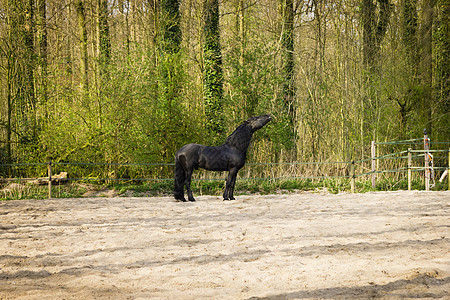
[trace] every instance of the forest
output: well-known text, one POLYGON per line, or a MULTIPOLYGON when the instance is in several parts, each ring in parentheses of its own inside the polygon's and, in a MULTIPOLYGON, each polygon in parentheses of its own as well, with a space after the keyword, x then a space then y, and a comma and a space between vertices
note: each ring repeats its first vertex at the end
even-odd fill
MULTIPOLYGON (((247 161, 252 162, 279 162, 346 161, 370 157, 371 140, 376 142, 421 138, 425 128, 432 141, 450 141, 450 0, 97 0, 0 0, 0 164, 47 162, 124 163, 172 163, 176 150, 186 143, 219 144, 244 120, 251 116, 271 113, 273 121, 255 135, 247 161)), ((5 168, 0 170, 0 175, 9 176, 5 168)), ((115 173, 117 177, 134 175, 115 173)))

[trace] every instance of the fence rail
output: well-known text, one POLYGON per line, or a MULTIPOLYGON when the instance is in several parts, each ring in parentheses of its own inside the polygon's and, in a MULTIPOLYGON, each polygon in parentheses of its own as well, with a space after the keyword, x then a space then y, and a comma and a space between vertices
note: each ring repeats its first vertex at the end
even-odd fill
MULTIPOLYGON (((255 162, 245 164, 248 166, 291 166, 295 167, 309 165, 345 165, 346 175, 329 175, 324 173, 310 176, 280 176, 258 177, 241 177, 236 180, 277 180, 310 179, 345 178, 350 179, 352 192, 355 192, 356 178, 367 176, 372 176, 372 186, 375 187, 376 174, 393 173, 408 173, 408 189, 411 189, 411 184, 412 172, 424 171, 425 184, 429 183, 431 171, 438 170, 450 170, 450 149, 444 150, 429 150, 431 149, 417 150, 409 149, 404 151, 400 151, 379 156, 375 156, 374 145, 388 145, 413 143, 423 139, 414 139, 395 142, 386 142, 378 143, 372 142, 372 158, 350 161, 316 162, 290 162, 268 163, 261 163, 255 162), (388 159, 395 160, 408 159, 407 167, 403 166, 393 169, 377 170, 375 162, 388 159), (427 159, 431 153, 448 153, 448 164, 444 167, 435 167, 427 164, 427 159), (357 166, 370 161, 372 162, 370 171, 357 173, 357 166), (424 166, 412 166, 412 159, 425 158, 425 162, 424 166), (418 155, 413 155, 413 153, 421 153, 418 155)), ((52 181, 140 181, 172 181, 174 178, 122 178, 97 176, 57 178, 53 173, 55 167, 64 165, 67 166, 107 166, 111 167, 128 166, 151 167, 173 167, 175 163, 93 163, 71 162, 37 162, 33 163, 0 164, 0 168, 10 167, 38 166, 42 167, 47 166, 47 177, 29 178, 0 178, 0 182, 12 182, 31 181, 40 180, 48 183, 49 193, 49 198, 52 197, 51 193, 52 181)), ((195 181, 206 181, 223 180, 223 178, 194 178, 195 181)), ((448 188, 450 191, 450 179, 448 188)), ((426 185, 426 191, 430 187, 426 185)))

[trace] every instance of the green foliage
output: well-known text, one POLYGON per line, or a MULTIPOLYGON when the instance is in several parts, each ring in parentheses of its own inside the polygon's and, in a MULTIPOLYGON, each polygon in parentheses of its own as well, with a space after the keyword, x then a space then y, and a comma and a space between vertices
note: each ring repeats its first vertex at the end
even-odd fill
POLYGON ((266 135, 267 135, 269 139, 274 143, 275 151, 279 152, 282 148, 290 149, 294 147, 296 141, 293 137, 295 136, 294 127, 292 120, 289 116, 285 115, 279 115, 273 122, 272 126, 268 127, 266 135))
MULTIPOLYGON (((78 24, 75 6, 61 6, 58 1, 44 1, 52 15, 38 20, 29 2, 0 0, 4 13, 0 17, 0 162, 21 162, 152 163, 170 163, 177 149, 187 143, 220 144, 237 125, 250 116, 270 113, 274 120, 255 135, 247 156, 249 162, 266 162, 345 161, 369 157, 370 142, 420 137, 428 121, 424 112, 431 104, 433 126, 432 141, 448 141, 449 91, 449 3, 445 0, 436 1, 433 29, 433 71, 425 85, 420 79, 419 65, 421 52, 418 36, 423 22, 418 1, 410 0, 395 2, 373 0, 365 1, 367 12, 358 2, 344 1, 334 6, 315 1, 306 1, 296 15, 289 15, 294 1, 276 1, 285 5, 280 16, 280 7, 262 1, 245 2, 239 9, 237 1, 211 0, 180 5, 180 0, 149 1, 140 6, 127 1, 112 7, 104 0, 84 5, 85 22, 78 24), (78 25, 84 25, 87 53, 87 74, 80 70, 82 50, 78 25), (48 42, 44 47, 43 33, 38 30, 46 25, 48 42), (428 95, 433 97, 429 104, 422 100, 428 95), (44 56, 47 70, 42 69, 44 56), (367 24, 360 21, 367 17, 367 24)), ((172 178, 174 168, 166 166, 153 167, 106 165, 55 165, 55 173, 68 171, 70 177, 95 179, 110 178, 172 178)), ((238 181, 241 190, 263 193, 285 190, 326 188, 330 192, 349 191, 349 180, 299 181, 295 180, 269 181, 238 181)), ((338 167, 319 170, 317 166, 275 167, 253 166, 245 173, 266 178, 277 172, 283 177, 327 175, 342 175, 346 171, 338 167)), ((1 176, 34 177, 46 175, 46 165, 0 169, 1 176)), ((198 181, 193 184, 199 192, 222 194, 223 181, 198 181)), ((135 186, 137 195, 147 189, 169 191, 171 182, 135 186)), ((393 176, 379 182, 376 189, 406 188, 393 176)), ((357 186, 361 192, 372 188, 361 181, 357 186)), ((398 146, 391 146, 381 152, 406 150, 398 146)))
POLYGON ((161 34, 163 38, 161 40, 163 52, 172 54, 179 52, 182 38, 182 34, 180 24, 180 10, 179 12, 180 0, 162 0, 161 3, 161 34))

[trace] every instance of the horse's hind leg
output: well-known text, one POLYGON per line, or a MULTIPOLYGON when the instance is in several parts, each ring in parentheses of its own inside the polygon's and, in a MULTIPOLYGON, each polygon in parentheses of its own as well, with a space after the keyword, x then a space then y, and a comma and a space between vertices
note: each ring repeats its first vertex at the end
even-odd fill
POLYGON ((193 196, 193 194, 191 188, 191 179, 193 171, 194 170, 187 170, 186 173, 186 179, 185 183, 188 195, 188 200, 192 202, 196 201, 193 196))

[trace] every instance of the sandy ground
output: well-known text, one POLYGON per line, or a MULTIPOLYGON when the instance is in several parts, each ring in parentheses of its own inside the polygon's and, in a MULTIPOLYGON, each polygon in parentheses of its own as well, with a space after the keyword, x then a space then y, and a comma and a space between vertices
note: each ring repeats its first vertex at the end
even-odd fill
POLYGON ((450 298, 450 192, 422 192, 412 191, 329 195, 310 193, 283 195, 239 196, 238 200, 223 202, 219 197, 199 196, 196 203, 178 203, 167 197, 141 198, 94 198, 21 201, 5 201, 0 203, 0 299, 292 299, 431 298, 450 298))

